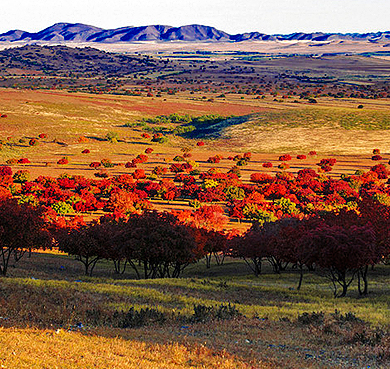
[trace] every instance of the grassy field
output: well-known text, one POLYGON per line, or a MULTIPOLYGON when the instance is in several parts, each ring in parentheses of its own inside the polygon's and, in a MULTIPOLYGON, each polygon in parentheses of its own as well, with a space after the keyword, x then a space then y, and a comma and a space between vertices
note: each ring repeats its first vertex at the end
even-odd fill
MULTIPOLYGON (((274 275, 268 266, 259 278, 252 276, 243 261, 228 258, 223 266, 214 265, 208 270, 203 262, 188 267, 181 279, 137 280, 129 268, 124 275, 116 275, 110 262, 98 263, 93 277, 84 277, 82 265, 65 255, 34 253, 30 259, 26 257, 9 271, 9 277, 0 279, 0 364, 5 368, 120 368, 137 367, 142 368, 384 368, 389 366, 390 342, 388 330, 390 323, 389 303, 390 285, 389 266, 378 266, 370 275, 369 296, 357 299, 357 285, 352 286, 346 299, 334 299, 328 279, 313 273, 305 275, 302 291, 296 291, 299 276, 295 269, 274 275), (305 316, 313 312, 325 314, 305 316)), ((225 159, 218 164, 207 164, 207 157, 220 153, 225 157, 240 152, 253 151, 252 160, 241 172, 245 183, 253 171, 266 171, 273 175, 277 169, 264 169, 261 164, 269 160, 277 167, 279 154, 290 153, 294 155, 316 150, 319 154, 304 161, 291 160, 291 173, 307 167, 315 169, 317 161, 331 154, 338 159, 332 175, 351 174, 357 169, 368 170, 374 163, 371 159, 372 149, 378 148, 387 162, 390 158, 388 143, 390 138, 388 100, 368 101, 319 98, 317 104, 293 103, 291 98, 282 102, 252 97, 229 97, 211 102, 201 100, 204 93, 192 95, 184 92, 165 99, 127 96, 72 94, 61 91, 32 91, 0 90, 0 113, 8 116, 0 119, 0 129, 3 145, 0 154, 1 165, 11 158, 29 157, 31 164, 13 166, 13 170, 28 169, 33 179, 40 175, 56 176, 65 172, 94 178, 95 171, 88 166, 90 162, 108 158, 118 165, 108 170, 111 175, 131 172, 122 165, 151 146, 155 150, 143 167, 148 174, 157 165, 168 165, 184 146, 193 148, 192 157, 202 171, 214 167, 226 172, 233 164, 225 159), (142 129, 123 126, 146 117, 171 113, 189 114, 195 116, 212 113, 240 116, 240 124, 229 124, 216 129, 214 138, 205 140, 205 147, 197 148, 194 140, 171 136, 167 144, 155 144, 141 138, 142 129), (30 147, 27 141, 41 133, 49 135, 38 146, 30 147), (104 138, 109 131, 118 132, 119 142, 113 145, 104 138), (55 164, 63 156, 69 157, 70 164, 63 166, 55 164), (89 142, 79 143, 79 136, 86 136, 89 142), (88 148, 92 152, 86 156, 80 152, 88 148), (362 102, 364 109, 356 109, 362 102)), ((188 203, 153 201, 155 209, 188 208, 188 203)))
POLYGON ((9 278, 0 279, 1 305, 0 356, 8 367, 42 367, 43 363, 50 367, 125 367, 137 364, 140 368, 182 368, 201 367, 244 368, 303 367, 307 368, 386 367, 389 352, 388 337, 385 332, 390 322, 389 305, 390 279, 387 266, 379 266, 370 274, 370 292, 368 297, 358 299, 356 286, 352 287, 347 299, 334 299, 328 280, 320 275, 306 274, 301 292, 296 290, 298 273, 290 270, 279 275, 266 266, 263 274, 257 278, 249 274, 246 265, 241 260, 229 259, 221 266, 214 265, 208 270, 202 262, 187 269, 182 279, 134 280, 130 269, 123 275, 114 274, 111 263, 101 262, 96 268, 95 277, 83 277, 81 265, 67 256, 37 253, 19 262, 17 268, 11 269, 9 278), (298 317, 311 312, 325 312, 324 320, 319 323, 314 319, 307 322, 298 317), (149 315, 136 318, 128 313, 132 308, 136 311, 151 309, 149 315), (354 314, 352 320, 343 320, 349 313, 354 314), (209 311, 199 310, 199 306, 208 307, 209 311))

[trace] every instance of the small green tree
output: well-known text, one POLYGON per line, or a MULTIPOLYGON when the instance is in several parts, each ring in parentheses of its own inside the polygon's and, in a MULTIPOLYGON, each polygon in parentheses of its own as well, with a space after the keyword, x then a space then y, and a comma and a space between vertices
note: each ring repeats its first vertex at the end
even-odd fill
POLYGON ((106 139, 110 142, 113 143, 117 143, 119 138, 119 134, 118 133, 113 131, 109 131, 106 135, 106 139))

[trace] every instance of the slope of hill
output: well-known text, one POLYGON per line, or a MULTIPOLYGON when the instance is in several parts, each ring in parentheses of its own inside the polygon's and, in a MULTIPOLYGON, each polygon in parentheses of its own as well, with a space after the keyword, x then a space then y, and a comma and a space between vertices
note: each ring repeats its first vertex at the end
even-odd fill
POLYGON ((65 46, 49 46, 28 45, 21 47, 8 49, 0 51, 0 70, 3 71, 11 69, 20 69, 40 71, 65 71, 67 72, 109 74, 123 75, 140 71, 145 71, 150 69, 156 67, 157 61, 153 61, 148 58, 130 56, 119 54, 110 53, 92 48, 73 48, 65 46))
POLYGON ((272 35, 256 32, 250 32, 241 34, 231 35, 213 27, 202 25, 188 25, 177 27, 173 27, 166 25, 152 25, 136 27, 125 27, 106 30, 96 27, 78 23, 58 23, 43 30, 36 33, 32 33, 20 30, 12 30, 0 35, 0 42, 12 42, 19 41, 32 42, 36 41, 51 42, 89 42, 108 43, 125 42, 148 41, 186 41, 190 42, 209 41, 218 42, 225 41, 238 42, 251 40, 264 41, 337 41, 344 40, 377 42, 390 40, 390 32, 352 33, 340 34, 342 33, 324 33, 320 32, 310 33, 305 33, 299 32, 285 35, 281 34, 272 35))

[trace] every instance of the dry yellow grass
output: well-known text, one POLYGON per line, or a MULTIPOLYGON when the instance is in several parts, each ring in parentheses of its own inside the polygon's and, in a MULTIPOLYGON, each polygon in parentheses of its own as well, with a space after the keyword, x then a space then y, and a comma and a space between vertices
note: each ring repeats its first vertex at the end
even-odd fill
MULTIPOLYGON (((190 348, 178 343, 160 345, 147 343, 136 340, 127 340, 120 338, 110 338, 92 335, 86 335, 76 332, 29 329, 10 329, 0 328, 0 358, 1 368, 59 368, 63 369, 72 368, 112 368, 123 369, 136 368, 140 369, 207 368, 232 369, 247 368, 251 367, 225 352, 217 352, 202 346, 190 348)), ((259 368, 271 368, 264 365, 259 368)))

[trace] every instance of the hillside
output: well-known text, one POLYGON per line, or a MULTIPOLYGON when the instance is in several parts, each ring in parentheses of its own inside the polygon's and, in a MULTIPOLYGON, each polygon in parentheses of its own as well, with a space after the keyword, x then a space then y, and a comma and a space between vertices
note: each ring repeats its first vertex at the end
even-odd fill
POLYGON ((258 32, 250 32, 232 35, 213 27, 202 25, 187 25, 176 27, 165 25, 130 26, 107 30, 92 26, 78 23, 57 23, 49 27, 36 33, 19 30, 11 30, 0 35, 0 42, 13 42, 17 41, 32 42, 40 41, 45 42, 86 42, 109 43, 119 43, 143 41, 178 41, 197 42, 201 41, 224 42, 228 41, 233 42, 238 42, 251 40, 258 41, 302 41, 325 42, 350 41, 365 41, 374 43, 381 42, 390 42, 390 32, 350 33, 325 33, 321 32, 307 33, 298 32, 286 35, 282 34, 278 34, 270 35, 258 32))
POLYGON ((28 45, 18 48, 10 48, 0 52, 0 70, 5 71, 11 69, 23 69, 41 71, 53 72, 62 71, 81 73, 86 73, 113 74, 120 75, 143 71, 156 67, 157 62, 143 57, 137 57, 111 53, 91 48, 71 48, 64 46, 47 46, 28 45))

